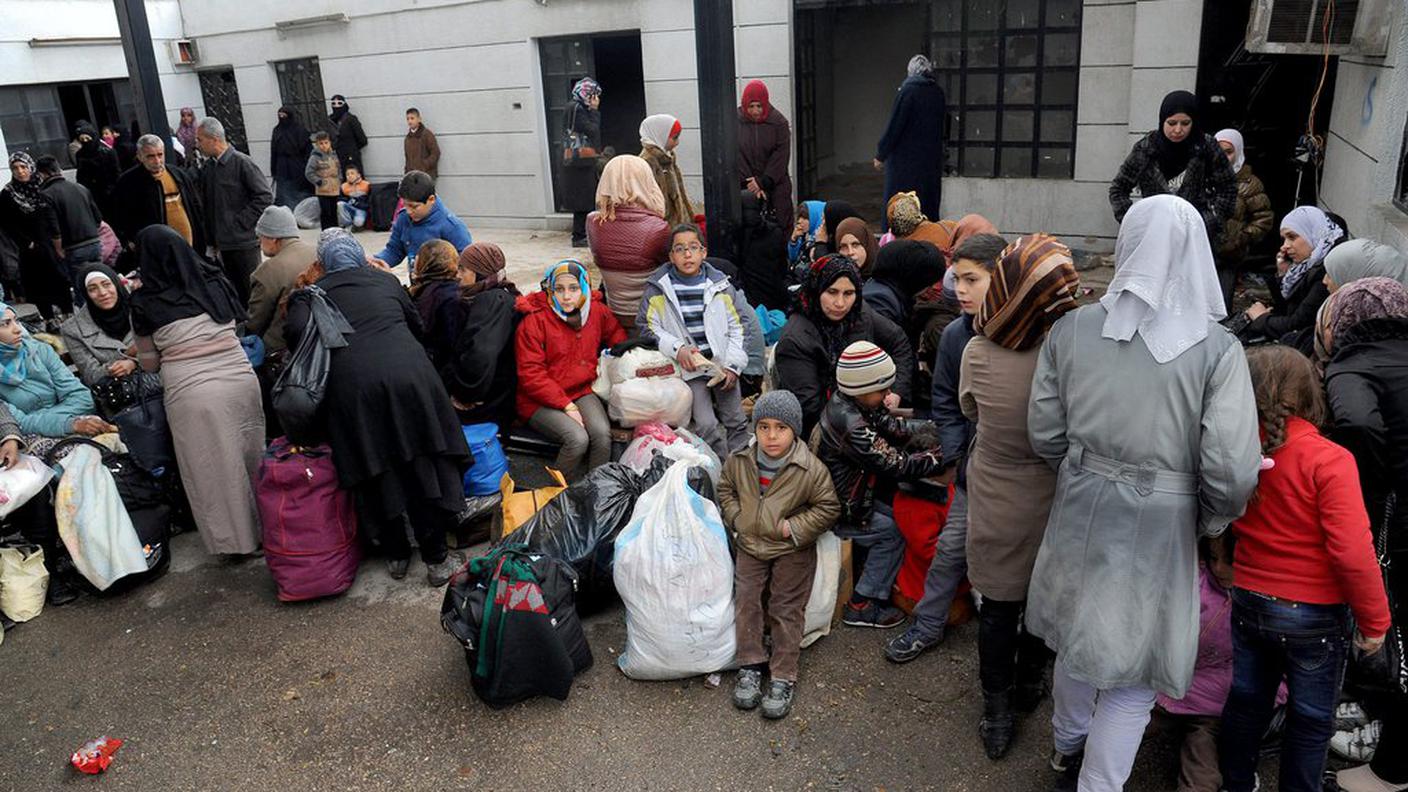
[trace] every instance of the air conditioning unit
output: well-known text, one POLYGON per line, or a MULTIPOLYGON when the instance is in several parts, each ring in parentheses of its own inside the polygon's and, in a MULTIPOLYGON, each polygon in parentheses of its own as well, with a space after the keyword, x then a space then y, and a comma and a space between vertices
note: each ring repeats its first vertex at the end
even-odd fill
POLYGON ((198 64, 199 60, 198 48, 193 40, 185 39, 177 39, 169 41, 171 57, 173 64, 191 66, 198 64))
POLYGON ((1395 0, 1253 0, 1252 11, 1246 42, 1246 49, 1256 53, 1321 55, 1327 51, 1334 55, 1357 55, 1379 57, 1386 55, 1393 20, 1395 0))

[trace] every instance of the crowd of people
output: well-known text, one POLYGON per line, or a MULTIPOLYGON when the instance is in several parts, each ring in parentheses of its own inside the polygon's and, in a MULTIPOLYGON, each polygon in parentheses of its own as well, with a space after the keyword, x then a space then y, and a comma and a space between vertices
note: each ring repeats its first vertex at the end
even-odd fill
MULTIPOLYGON (((1338 773, 1341 790, 1408 790, 1408 696, 1400 669, 1372 671, 1386 656, 1401 657, 1401 604, 1408 596, 1408 518, 1395 505, 1408 480, 1408 257, 1350 233, 1344 219, 1313 205, 1287 212, 1268 300, 1241 308, 1245 257, 1276 225, 1237 130, 1206 133, 1192 93, 1172 92, 1109 186, 1119 228, 1113 281, 1099 300, 1084 301, 1071 249, 1046 233, 1007 238, 985 217, 937 218, 939 164, 923 158, 942 97, 922 56, 911 63, 875 163, 887 169, 885 218, 863 218, 845 201, 794 200, 787 165, 790 131, 759 80, 742 91, 737 178, 746 213, 736 263, 711 256, 676 159, 681 123, 667 114, 642 119, 640 153, 605 157, 599 146, 601 86, 587 77, 573 88, 567 170, 592 199, 574 204, 573 242, 589 246, 596 271, 576 258, 547 263, 534 289, 509 281, 503 249, 472 234, 436 194, 437 142, 411 108, 400 209, 384 249, 369 254, 356 239, 361 124, 335 96, 334 129, 309 135, 282 109, 270 177, 230 145, 218 119, 183 119, 176 136, 200 154, 198 169, 166 164, 164 140, 140 136, 128 171, 66 181, 52 159, 12 154, 0 221, 22 254, 23 297, 56 318, 72 368, 0 303, 0 458, 7 464, 67 436, 112 433, 111 417, 149 387, 162 391, 183 491, 207 551, 242 558, 260 552, 254 481, 266 440, 281 433, 269 389, 304 336, 317 332, 315 297, 336 305, 350 330, 331 354, 319 439, 329 444, 341 486, 356 493, 362 534, 379 547, 392 578, 408 575, 413 533, 431 585, 442 586, 465 559, 448 549, 472 459, 461 426, 493 423, 502 436, 532 430, 559 449, 554 465, 573 481, 612 459, 612 417, 592 388, 602 355, 628 341, 657 349, 679 368, 693 405, 685 422, 723 461, 717 499, 736 548, 737 663, 732 704, 785 718, 797 693, 803 611, 817 566, 815 540, 829 530, 856 547, 855 587, 842 612, 846 626, 902 630, 883 649, 891 663, 906 663, 941 645, 965 578, 980 597, 977 662, 984 705, 976 735, 989 759, 1002 759, 1026 718, 1051 696, 1055 789, 1122 789, 1151 717, 1184 730, 1179 789, 1250 792, 1264 742, 1279 739, 1281 790, 1320 790, 1328 749, 1370 763, 1338 773), (944 515, 921 596, 901 610, 893 592, 910 545, 900 494, 944 515), (285 192, 307 187, 323 202, 324 229, 315 247, 301 241, 285 192), (96 229, 106 217, 120 240, 117 266, 105 262, 96 229), (763 325, 775 311, 786 317, 774 343, 763 325), (409 289, 386 271, 408 259, 409 289)), ((51 512, 42 499, 7 520, 44 548, 53 570, 52 601, 73 596, 51 512)))

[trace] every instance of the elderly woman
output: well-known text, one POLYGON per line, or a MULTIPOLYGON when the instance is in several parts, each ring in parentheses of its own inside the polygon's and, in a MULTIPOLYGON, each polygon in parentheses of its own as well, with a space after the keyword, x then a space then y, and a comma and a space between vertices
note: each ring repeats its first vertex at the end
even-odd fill
POLYGON ((1280 274, 1278 286, 1285 308, 1272 309, 1257 301, 1244 312, 1249 321, 1239 335, 1244 339, 1277 341, 1298 348, 1309 356, 1313 347, 1313 329, 1317 312, 1330 294, 1325 281, 1325 258, 1337 246, 1348 239, 1348 231, 1322 210, 1312 206, 1302 206, 1293 210, 1282 220, 1280 233, 1283 240, 1277 260, 1277 267, 1280 274))
MULTIPOLYGON (((368 265, 365 250, 343 229, 324 230, 318 243, 318 261, 324 274, 315 282, 353 327, 344 347, 333 349, 324 405, 327 433, 341 486, 357 492, 363 524, 380 541, 391 577, 402 580, 408 572, 411 552, 403 521, 408 520, 416 536, 430 586, 442 587, 463 560, 447 552, 446 533, 455 527, 457 513, 463 507, 462 475, 472 460, 446 390, 416 337, 423 332, 421 313, 394 277, 368 265)), ((308 329, 311 311, 306 292, 296 292, 289 302, 286 332, 292 349, 308 329)))
POLYGON ((596 265, 601 272, 607 305, 627 329, 633 327, 646 280, 667 259, 671 228, 664 218, 666 207, 665 198, 648 162, 634 155, 618 155, 610 160, 603 171, 596 193, 596 211, 588 216, 586 234, 596 265))
POLYGON ((131 319, 130 295, 127 287, 115 271, 103 264, 94 264, 86 267, 79 278, 87 297, 86 304, 76 310, 72 318, 60 327, 65 347, 83 383, 89 387, 106 414, 111 415, 131 404, 140 395, 142 387, 160 388, 160 377, 139 372, 131 319))
POLYGON ((907 75, 899 87, 885 131, 878 143, 873 165, 885 173, 884 196, 886 201, 897 192, 915 191, 924 205, 937 212, 941 203, 944 156, 944 128, 947 117, 945 94, 935 78, 933 65, 925 55, 912 56, 907 66, 907 75))
POLYGON ((503 250, 493 243, 474 243, 461 252, 458 262, 459 297, 463 312, 463 329, 456 338, 451 359, 438 369, 463 424, 496 423, 506 436, 514 420, 517 373, 515 352, 516 302, 520 295, 514 284, 504 276, 506 262, 503 250))
POLYGON ((642 148, 639 156, 649 164, 665 201, 664 219, 672 227, 680 224, 694 222, 694 208, 688 196, 683 176, 677 161, 676 149, 679 143, 682 128, 681 124, 673 115, 659 114, 646 117, 639 126, 642 148))
POLYGON ((130 297, 130 315, 142 369, 160 373, 165 407, 181 479, 206 550, 212 554, 249 555, 259 550, 261 536, 253 486, 263 454, 265 427, 258 381, 236 334, 235 326, 245 318, 244 308, 220 268, 200 257, 178 233, 166 226, 153 224, 136 236, 139 288, 130 297))

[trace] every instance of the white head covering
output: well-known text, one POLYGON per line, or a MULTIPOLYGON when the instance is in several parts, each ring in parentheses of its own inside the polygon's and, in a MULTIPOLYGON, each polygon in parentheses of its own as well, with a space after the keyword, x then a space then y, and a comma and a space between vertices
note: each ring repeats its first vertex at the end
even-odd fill
POLYGON ((639 130, 642 143, 652 145, 664 151, 668 151, 668 143, 671 132, 678 121, 675 117, 667 114, 659 114, 646 117, 641 124, 639 130))
POLYGON ((1218 141, 1225 141, 1231 143, 1234 148, 1234 159, 1232 162, 1232 169, 1234 173, 1239 172, 1245 163, 1244 142, 1243 136, 1238 130, 1230 129, 1224 129, 1216 133, 1215 138, 1218 141))
POLYGON ((910 59, 907 66, 907 76, 911 77, 928 75, 933 72, 933 67, 931 62, 927 57, 922 54, 917 54, 910 59))
POLYGON ((1170 195, 1156 195, 1135 203, 1121 224, 1115 250, 1116 270, 1106 295, 1099 301, 1109 312, 1102 329, 1103 338, 1128 342, 1137 331, 1158 364, 1168 363, 1208 336, 1208 322, 1225 319, 1226 313, 1205 226, 1199 212, 1184 199, 1170 195))
POLYGON ((1288 296, 1308 271, 1323 260, 1345 234, 1344 230, 1327 216, 1325 212, 1315 206, 1301 206, 1292 210, 1281 222, 1280 228, 1291 230, 1311 244, 1311 252, 1307 259, 1301 262, 1294 262, 1282 277, 1280 286, 1283 296, 1288 296))

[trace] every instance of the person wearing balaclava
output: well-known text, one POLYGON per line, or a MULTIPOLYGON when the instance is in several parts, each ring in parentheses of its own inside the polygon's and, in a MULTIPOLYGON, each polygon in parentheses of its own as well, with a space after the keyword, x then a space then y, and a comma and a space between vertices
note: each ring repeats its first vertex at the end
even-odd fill
POLYGON ((1213 137, 1200 127, 1197 99, 1191 92, 1172 91, 1162 100, 1158 127, 1136 143, 1110 184, 1109 198, 1115 219, 1121 222, 1134 202, 1130 194, 1137 189, 1143 198, 1164 194, 1176 195, 1191 203, 1201 216, 1210 241, 1215 245, 1224 225, 1236 210, 1237 190, 1235 174, 1227 158, 1213 137))
POLYGON ((351 112, 346 98, 339 93, 330 98, 331 111, 329 118, 332 127, 331 131, 334 141, 334 149, 343 168, 355 166, 364 172, 360 151, 367 146, 368 140, 357 116, 351 112))
MULTIPOLYGON (((895 193, 914 191, 925 210, 937 216, 940 210, 944 153, 944 128, 947 117, 945 93, 934 77, 932 63, 923 55, 915 55, 908 64, 906 77, 899 88, 886 129, 878 143, 873 165, 885 174, 883 201, 887 203, 895 193)), ((888 230, 887 220, 882 218, 883 230, 888 230)))
POLYGON ((270 146, 271 150, 270 173, 275 185, 275 204, 294 209, 300 201, 310 195, 308 183, 304 176, 304 170, 311 150, 309 133, 291 107, 283 106, 277 112, 278 121, 271 134, 270 146))

